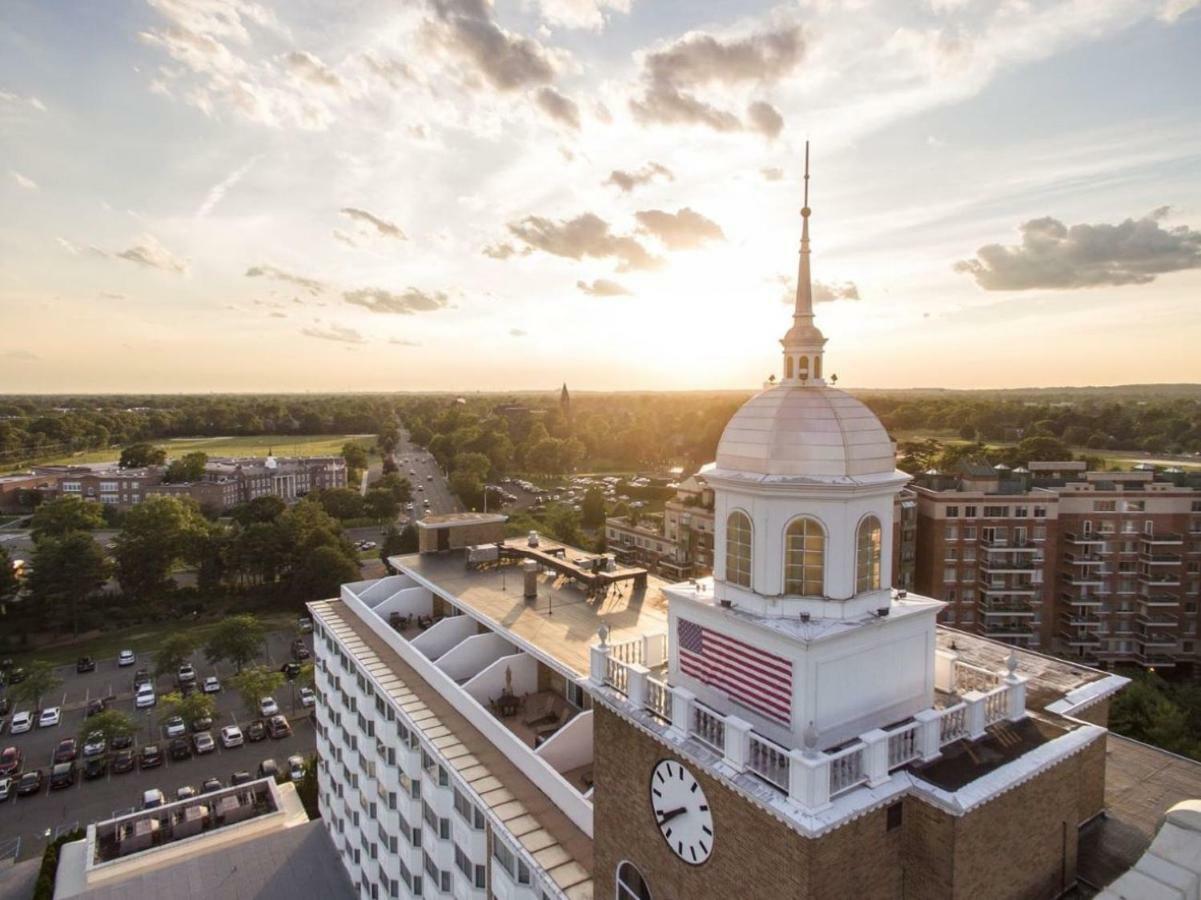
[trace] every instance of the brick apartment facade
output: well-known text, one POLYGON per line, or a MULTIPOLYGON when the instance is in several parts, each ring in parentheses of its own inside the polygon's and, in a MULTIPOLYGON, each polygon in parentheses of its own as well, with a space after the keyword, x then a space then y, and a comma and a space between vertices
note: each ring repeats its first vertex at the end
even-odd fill
POLYGON ((914 485, 918 506, 916 590, 948 602, 942 622, 1006 642, 1105 667, 1126 663, 1151 668, 1194 667, 1198 656, 1197 615, 1201 592, 1201 491, 1181 472, 1088 472, 1084 462, 1036 462, 1018 470, 970 468, 953 475, 925 474, 914 485))

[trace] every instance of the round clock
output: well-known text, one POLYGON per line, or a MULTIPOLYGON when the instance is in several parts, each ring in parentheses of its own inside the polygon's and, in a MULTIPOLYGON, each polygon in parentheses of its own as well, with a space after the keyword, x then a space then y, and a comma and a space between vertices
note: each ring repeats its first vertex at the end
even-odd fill
POLYGON ((669 847, 676 855, 689 864, 700 865, 710 857, 714 843, 713 817, 705 794, 697 779, 679 762, 674 760, 662 760, 653 769, 650 785, 650 800, 656 823, 669 847))

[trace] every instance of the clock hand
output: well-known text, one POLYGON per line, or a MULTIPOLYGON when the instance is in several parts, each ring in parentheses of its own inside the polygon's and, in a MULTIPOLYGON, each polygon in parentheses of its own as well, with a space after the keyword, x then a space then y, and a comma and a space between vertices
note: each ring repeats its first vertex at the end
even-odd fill
POLYGON ((687 812, 686 807, 678 807, 678 808, 661 813, 660 812, 659 825, 665 824, 678 816, 687 812))

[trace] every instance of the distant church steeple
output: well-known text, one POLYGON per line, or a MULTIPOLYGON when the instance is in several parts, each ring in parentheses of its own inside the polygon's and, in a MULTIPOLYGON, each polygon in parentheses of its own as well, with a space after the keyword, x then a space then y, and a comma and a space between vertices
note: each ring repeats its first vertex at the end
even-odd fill
POLYGON ((561 389, 560 400, 560 410, 564 418, 569 418, 571 414, 571 402, 569 393, 565 381, 561 389))
POLYGON ((826 339, 814 323, 813 298, 810 264, 809 221, 811 210, 809 206, 809 142, 805 142, 804 203, 801 213, 803 221, 793 322, 792 326, 781 340, 783 348, 783 384, 824 385, 822 362, 823 349, 826 339))

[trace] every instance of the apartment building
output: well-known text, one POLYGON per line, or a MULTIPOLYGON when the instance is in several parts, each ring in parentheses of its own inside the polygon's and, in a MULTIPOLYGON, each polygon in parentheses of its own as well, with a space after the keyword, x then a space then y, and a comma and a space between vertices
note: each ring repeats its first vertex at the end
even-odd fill
POLYGON ((1196 666, 1198 655, 1198 605, 1201 601, 1201 484, 1181 471, 1141 469, 1123 472, 1089 471, 1083 461, 1033 462, 1019 469, 970 467, 948 474, 927 473, 917 479, 918 529, 916 589, 947 602, 941 621, 989 637, 1105 667, 1126 664, 1158 669, 1196 666))

